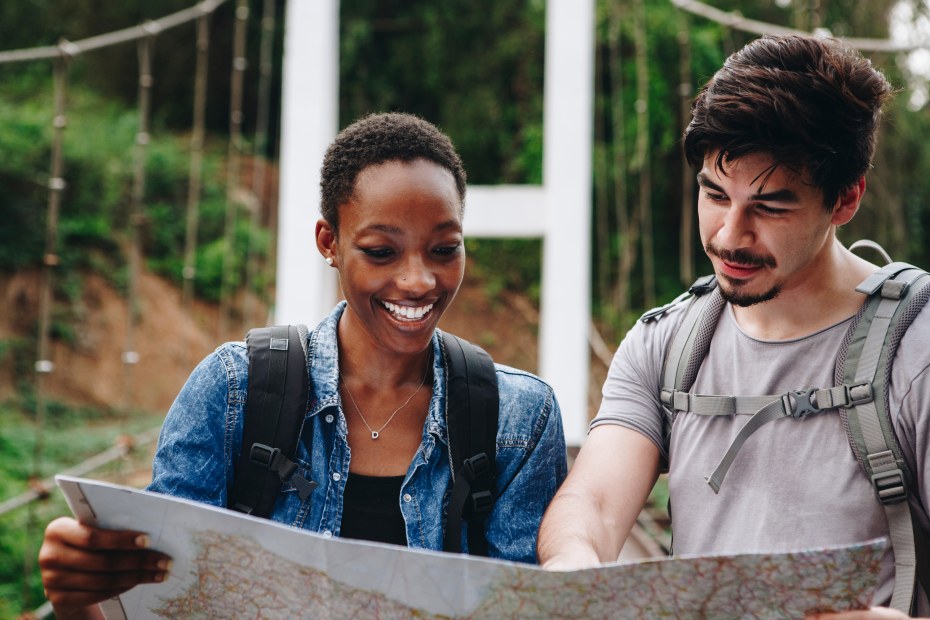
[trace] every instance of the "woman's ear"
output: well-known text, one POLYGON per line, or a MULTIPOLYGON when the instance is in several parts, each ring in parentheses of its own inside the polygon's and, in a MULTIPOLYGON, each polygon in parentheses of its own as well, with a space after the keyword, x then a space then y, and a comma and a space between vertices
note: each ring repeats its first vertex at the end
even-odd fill
POLYGON ((326 262, 332 266, 336 260, 336 253, 337 237, 335 231, 329 223, 324 219, 320 219, 316 224, 315 235, 318 250, 326 262))
POLYGON ((831 219, 832 224, 838 226, 844 225, 850 221, 857 212, 866 188, 866 181, 864 175, 854 184, 841 192, 834 207, 831 219))

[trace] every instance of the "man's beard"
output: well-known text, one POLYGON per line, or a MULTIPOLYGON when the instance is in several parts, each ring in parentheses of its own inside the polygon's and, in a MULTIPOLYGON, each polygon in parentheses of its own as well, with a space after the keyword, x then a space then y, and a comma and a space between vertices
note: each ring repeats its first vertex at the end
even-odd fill
MULTIPOLYGON (((747 283, 743 280, 731 278, 725 275, 718 275, 718 284, 722 296, 727 302, 740 307, 746 307, 766 302, 778 296, 781 291, 781 284, 776 284, 771 288, 761 293, 751 294, 741 290, 747 283)), ((711 242, 705 245, 705 252, 709 255, 716 256, 725 262, 746 266, 753 266, 776 267, 776 262, 773 256, 758 256, 741 249, 730 251, 715 247, 711 242)))
POLYGON ((766 302, 778 296, 781 291, 781 285, 777 284, 766 291, 756 294, 751 294, 740 290, 745 283, 739 280, 734 280, 726 276, 722 276, 722 280, 718 275, 718 284, 721 294, 725 301, 737 306, 746 307, 766 302))

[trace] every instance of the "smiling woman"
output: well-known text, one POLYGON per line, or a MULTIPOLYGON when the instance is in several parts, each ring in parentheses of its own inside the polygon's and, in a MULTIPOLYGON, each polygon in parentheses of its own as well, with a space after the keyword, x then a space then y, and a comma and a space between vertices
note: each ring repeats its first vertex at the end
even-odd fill
MULTIPOLYGON (((284 484, 269 518, 328 536, 350 537, 442 551, 453 484, 450 450, 448 361, 437 324, 462 284, 465 261, 462 227, 466 175, 450 140, 434 126, 412 115, 392 113, 369 116, 344 129, 327 151, 322 172, 322 219, 316 224, 316 243, 324 261, 338 271, 345 300, 307 336, 307 361, 311 387, 295 459, 300 476, 317 484, 306 497, 284 484)), ((542 514, 566 473, 566 454, 559 407, 551 388, 533 374, 495 364, 498 392, 496 472, 491 491, 494 499, 481 543, 491 557, 535 563, 535 542, 542 514)), ((226 343, 197 367, 167 415, 154 462, 150 490, 225 507, 239 457, 248 384, 248 361, 243 343, 226 343)), ((64 517, 49 524, 40 557, 44 586, 57 611, 72 617, 93 617, 94 604, 139 584, 169 579, 170 558, 145 548, 148 540, 141 532, 95 530, 64 517)), ((464 530, 462 549, 468 552, 474 532, 464 530)))

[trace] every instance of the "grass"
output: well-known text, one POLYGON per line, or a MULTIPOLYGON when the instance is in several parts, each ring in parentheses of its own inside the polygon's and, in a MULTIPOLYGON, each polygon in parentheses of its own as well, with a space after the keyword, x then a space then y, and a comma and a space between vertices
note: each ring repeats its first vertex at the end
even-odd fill
MULTIPOLYGON (((134 434, 157 425, 161 419, 142 413, 122 416, 116 412, 85 408, 70 408, 57 403, 49 403, 47 421, 39 435, 34 419, 33 408, 28 403, 8 402, 0 404, 0 502, 18 496, 30 489, 31 480, 49 477, 113 446, 120 436, 134 434), (37 439, 39 443, 39 463, 35 462, 37 439)), ((44 600, 36 559, 45 526, 58 516, 69 515, 70 511, 58 489, 53 487, 47 499, 36 501, 0 516, 0 618, 15 618, 40 606, 44 600)), ((149 446, 139 446, 128 454, 90 473, 90 477, 130 484, 130 474, 147 468, 151 458, 149 446)))

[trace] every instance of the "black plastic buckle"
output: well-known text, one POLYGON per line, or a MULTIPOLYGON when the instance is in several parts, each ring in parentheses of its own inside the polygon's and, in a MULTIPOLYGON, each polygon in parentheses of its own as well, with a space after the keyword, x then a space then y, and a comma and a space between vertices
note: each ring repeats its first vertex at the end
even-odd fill
POLYGON ((272 469, 277 458, 280 453, 279 448, 273 448, 264 444, 257 443, 253 443, 250 452, 250 460, 256 464, 267 468, 272 469))
POLYGON ((490 475, 490 461, 486 453, 482 452, 472 457, 468 458, 463 461, 463 468, 468 481, 473 482, 482 477, 490 475))
POLYGON ((482 519, 489 515, 493 507, 493 497, 490 491, 478 491, 470 494, 469 501, 465 508, 464 513, 467 517, 474 517, 482 519))
POLYGON ((700 277, 696 280, 689 289, 689 292, 699 296, 711 291, 716 287, 716 276, 712 274, 700 277))
POLYGON ((807 390, 800 390, 790 391, 783 395, 782 399, 785 409, 791 413, 792 417, 796 418, 800 418, 810 414, 820 412, 822 409, 814 403, 813 397, 818 388, 812 388, 807 390))
POLYGON ((873 487, 880 502, 885 505, 899 503, 907 498, 907 489, 903 472, 899 468, 878 473, 872 475, 871 479, 873 487))

